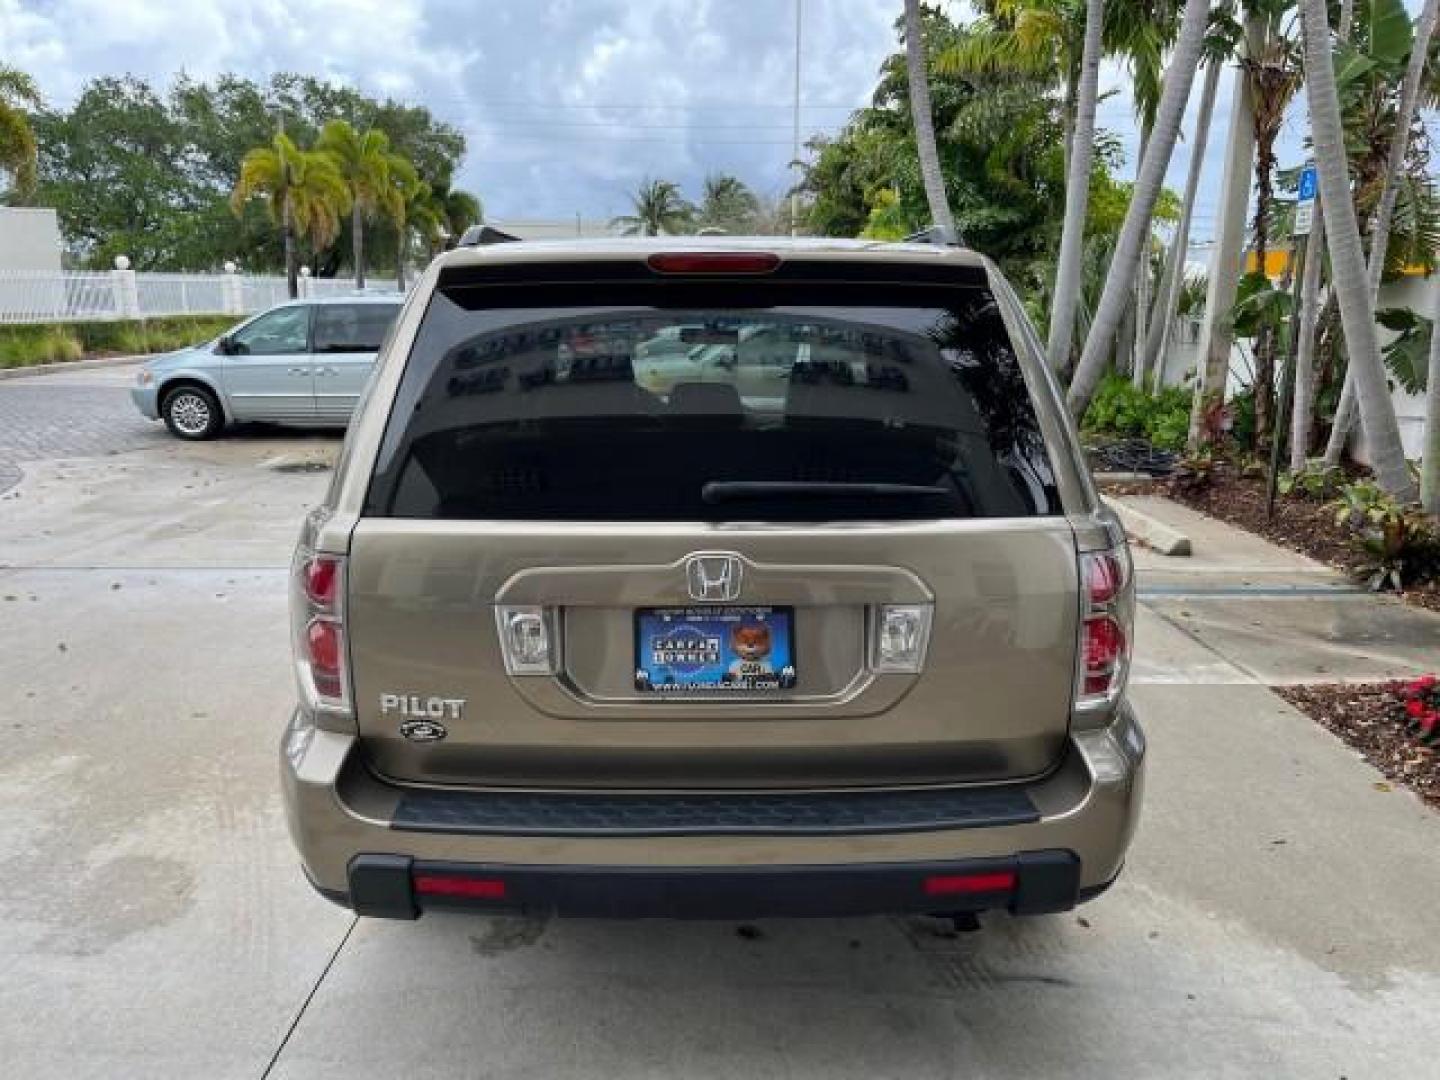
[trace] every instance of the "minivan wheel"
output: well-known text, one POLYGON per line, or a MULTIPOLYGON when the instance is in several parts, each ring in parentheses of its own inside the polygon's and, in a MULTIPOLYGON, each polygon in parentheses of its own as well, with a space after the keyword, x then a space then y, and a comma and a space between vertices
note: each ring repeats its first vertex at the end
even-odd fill
POLYGON ((167 394, 162 405, 162 415, 167 427, 172 434, 185 440, 204 440, 214 437, 223 426, 224 418, 217 398, 208 390, 194 386, 182 386, 167 394))

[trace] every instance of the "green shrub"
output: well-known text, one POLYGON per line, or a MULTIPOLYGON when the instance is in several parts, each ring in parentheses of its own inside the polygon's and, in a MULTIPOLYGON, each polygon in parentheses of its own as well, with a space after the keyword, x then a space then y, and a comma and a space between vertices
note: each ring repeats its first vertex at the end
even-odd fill
POLYGON ((1440 572, 1440 538, 1429 518, 1418 506, 1400 504, 1371 480, 1341 485, 1340 498, 1330 505, 1336 512, 1337 525, 1348 526, 1354 534, 1353 545, 1363 559, 1354 572, 1364 579, 1371 590, 1402 589, 1415 582, 1430 579, 1440 572))
POLYGON ((22 367, 37 364, 72 361, 80 358, 84 350, 81 342, 71 327, 55 324, 0 327, 0 368, 22 367))
POLYGON ((1143 438, 1160 448, 1177 450, 1184 446, 1188 432, 1191 401, 1191 394, 1183 388, 1165 388, 1157 396, 1135 387, 1128 378, 1117 374, 1105 377, 1095 394, 1082 424, 1086 431, 1120 438, 1143 438))
POLYGON ((1282 473, 1277 483, 1278 490, 1283 495, 1315 501, 1333 500, 1339 493, 1346 474, 1339 467, 1325 466, 1322 460, 1317 459, 1308 462, 1302 471, 1282 473))
POLYGON ((238 321, 233 316, 176 316, 140 320, 0 326, 0 368, 23 367, 49 363, 72 361, 94 355, 141 355, 168 351, 209 340, 226 331, 238 321))

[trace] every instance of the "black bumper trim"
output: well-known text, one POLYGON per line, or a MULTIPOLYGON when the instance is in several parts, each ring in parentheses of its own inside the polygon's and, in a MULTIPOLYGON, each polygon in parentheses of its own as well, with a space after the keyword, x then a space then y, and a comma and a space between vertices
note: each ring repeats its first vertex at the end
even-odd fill
POLYGON ((390 826, 403 831, 542 836, 775 835, 816 835, 909 832, 1016 825, 1039 821, 1039 814, 1022 787, 971 787, 959 789, 916 789, 896 791, 721 793, 686 794, 682 793, 537 792, 410 790, 401 797, 390 826))
POLYGON ((919 863, 759 867, 716 867, 548 866, 438 862, 393 855, 360 854, 349 863, 349 904, 360 915, 414 920, 424 910, 461 910, 479 913, 514 913, 594 918, 700 918, 827 917, 1006 909, 1016 914, 1040 914, 1070 910, 1079 898, 1080 861, 1070 850, 1043 850, 1008 857, 919 863), (431 874, 503 880, 505 898, 480 900, 414 895, 413 878, 431 874), (1013 870, 1017 883, 1013 892, 933 896, 925 894, 925 879, 935 875, 988 873, 1013 870))

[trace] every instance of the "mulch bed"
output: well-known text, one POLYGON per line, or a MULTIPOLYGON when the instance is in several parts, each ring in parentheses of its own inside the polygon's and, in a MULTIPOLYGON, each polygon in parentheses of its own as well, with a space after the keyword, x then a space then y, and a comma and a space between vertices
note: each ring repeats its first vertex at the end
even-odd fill
MULTIPOLYGON (((1326 503, 1277 495, 1274 519, 1268 518, 1266 512, 1266 484, 1263 479, 1241 476, 1229 466, 1217 465, 1210 486, 1197 492, 1172 489, 1162 483, 1150 484, 1144 493, 1164 495, 1218 519, 1225 521, 1348 573, 1352 573, 1363 558, 1354 550, 1350 529, 1336 523, 1334 510, 1326 509, 1326 503)), ((1432 581, 1396 595, 1415 604, 1440 611, 1440 581, 1432 581)))
POLYGON ((1338 684, 1278 687, 1275 691, 1359 752, 1391 781, 1409 787, 1433 808, 1440 810, 1440 753, 1423 745, 1402 724, 1396 696, 1404 682, 1353 685, 1338 684))

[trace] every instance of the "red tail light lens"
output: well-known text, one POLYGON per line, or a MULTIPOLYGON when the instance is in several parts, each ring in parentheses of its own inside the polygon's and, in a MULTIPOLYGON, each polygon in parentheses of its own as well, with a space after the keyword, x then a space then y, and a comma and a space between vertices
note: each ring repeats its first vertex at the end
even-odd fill
POLYGON ((1127 643, 1125 631, 1113 617, 1106 615, 1085 620, 1084 628, 1084 695, 1107 694, 1116 671, 1126 654, 1127 643))
POLYGON ((773 272, 780 264, 780 258, 773 253, 757 252, 691 252, 687 253, 657 253, 647 258, 647 265, 656 273, 683 274, 763 274, 773 272))
POLYGON ((304 589, 307 597, 312 604, 328 610, 334 607, 337 596, 340 560, 332 556, 315 555, 304 561, 302 570, 304 589))
POLYGON ((1090 604, 1098 606, 1110 604, 1117 597, 1123 585, 1124 575, 1118 558, 1112 553, 1102 553, 1097 555, 1089 556, 1085 559, 1086 584, 1090 604))
POLYGON ((493 900, 503 899, 506 895, 506 884, 503 880, 446 875, 422 875, 415 876, 414 887, 416 894, 424 895, 493 900))
POLYGON ((1011 892, 1015 889, 1017 878, 1015 871, 997 871, 993 872, 951 875, 933 875, 924 880, 924 891, 928 896, 965 895, 1011 892))
POLYGON ((302 547, 297 553, 292 580, 291 607, 295 658, 302 699, 311 710, 350 716, 351 708, 348 681, 344 609, 345 558, 339 556, 315 553, 302 547))
POLYGON ((306 643, 311 674, 317 689, 323 694, 330 697, 338 697, 340 693, 342 673, 343 633, 338 623, 328 619, 316 618, 311 620, 306 629, 306 643))
POLYGON ((1130 563, 1127 550, 1122 547, 1106 551, 1081 554, 1080 575, 1084 590, 1079 648, 1080 666, 1076 686, 1076 705, 1083 710, 1107 710, 1119 696, 1128 673, 1133 599, 1130 563))

